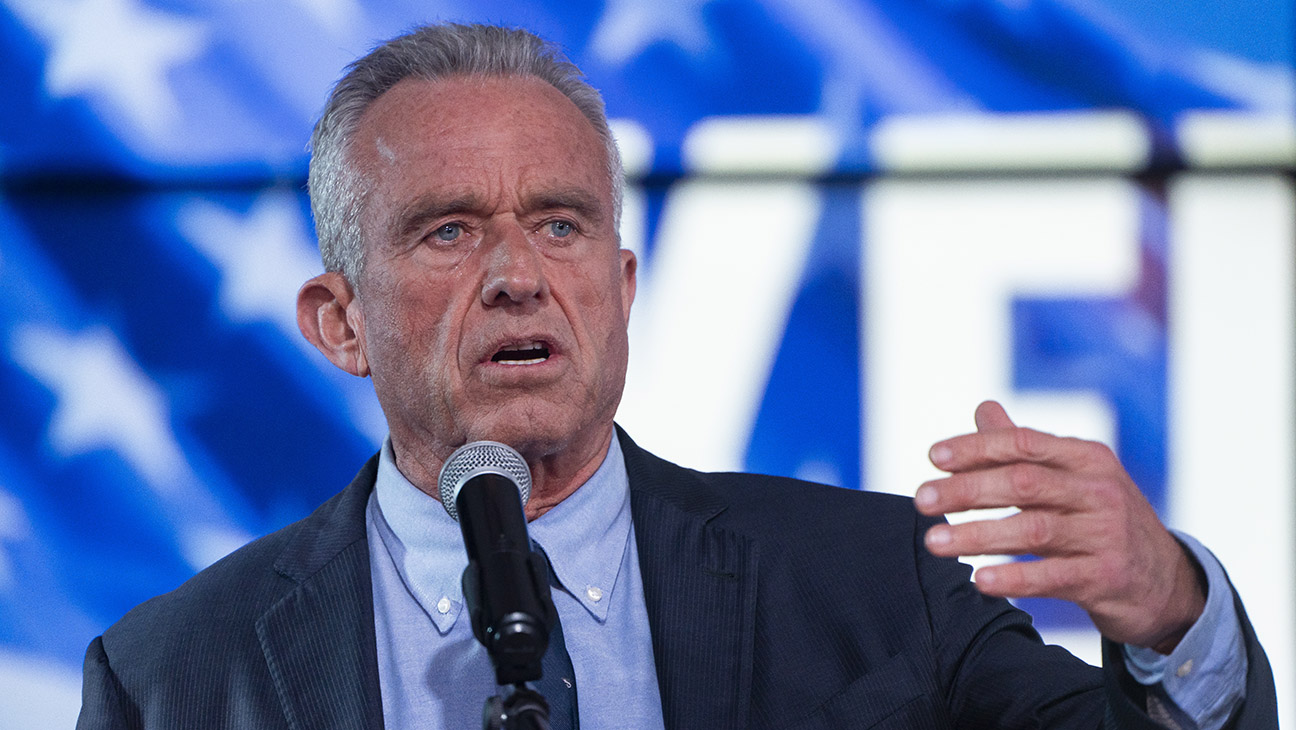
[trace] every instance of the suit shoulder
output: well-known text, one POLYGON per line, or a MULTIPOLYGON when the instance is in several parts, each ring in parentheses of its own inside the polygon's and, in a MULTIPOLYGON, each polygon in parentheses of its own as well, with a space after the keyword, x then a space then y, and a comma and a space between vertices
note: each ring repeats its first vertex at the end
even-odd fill
POLYGON ((700 475, 701 479, 710 483, 726 504, 721 520, 766 533, 820 535, 825 539, 849 538, 853 541, 875 537, 892 544, 899 539, 906 546, 914 533, 917 517, 911 498, 890 494, 856 490, 784 477, 744 473, 713 473, 700 475))
POLYGON ((821 504, 840 505, 858 508, 908 511, 912 509, 912 499, 894 494, 858 490, 787 477, 741 472, 695 472, 701 478, 724 492, 735 502, 751 502, 763 505, 767 502, 782 503, 794 508, 798 505, 805 505, 813 509, 819 509, 821 504))
POLYGON ((171 591, 151 598, 132 609, 103 634, 106 647, 121 649, 139 637, 153 644, 160 632, 179 631, 192 634, 217 615, 228 618, 234 613, 256 609, 265 599, 287 581, 274 570, 274 561, 301 527, 300 521, 248 543, 199 572, 171 591))
POLYGON ((322 504, 306 517, 245 545, 201 571, 172 591, 146 601, 130 611, 104 634, 105 644, 137 633, 152 634, 171 628, 193 631, 218 620, 264 609, 284 591, 302 581, 350 545, 365 538, 364 512, 376 468, 376 457, 363 467, 351 485, 322 504))
POLYGON ((712 515, 712 523, 767 541, 772 540, 809 549, 833 549, 854 544, 859 550, 885 546, 886 550, 911 549, 915 532, 927 519, 917 514, 911 498, 891 494, 856 490, 785 477, 741 472, 704 472, 691 469, 648 455, 647 459, 636 465, 637 475, 632 472, 632 486, 638 480, 651 494, 693 514, 712 515))
POLYGON ((641 448, 620 431, 632 491, 640 500, 651 499, 661 500, 687 513, 704 516, 742 532, 767 536, 784 535, 797 528, 805 527, 811 536, 835 537, 865 534, 894 538, 912 535, 916 525, 925 519, 918 516, 909 497, 854 490, 785 477, 735 472, 702 472, 675 464, 641 448))
POLYGON ((915 510, 911 498, 892 494, 858 490, 787 477, 741 472, 692 472, 719 496, 730 513, 755 516, 777 514, 787 517, 802 516, 815 516, 822 520, 827 514, 856 517, 865 516, 868 522, 889 521, 899 518, 911 524, 915 510))
POLYGON ((220 649, 220 643, 232 641, 255 641, 255 622, 262 613, 298 584, 303 575, 283 569, 285 560, 300 567, 299 553, 312 551, 335 554, 347 543, 364 537, 363 517, 356 517, 357 505, 338 507, 347 495, 346 490, 322 504, 311 515, 246 544, 201 571, 171 591, 142 602, 105 631, 102 638, 105 651, 115 664, 124 658, 134 663, 148 664, 150 660, 163 660, 167 652, 183 646, 187 652, 220 649), (351 525, 343 532, 330 527, 340 521, 351 525), (320 549, 321 534, 326 535, 333 545, 320 549), (338 518, 345 511, 345 520, 338 518))

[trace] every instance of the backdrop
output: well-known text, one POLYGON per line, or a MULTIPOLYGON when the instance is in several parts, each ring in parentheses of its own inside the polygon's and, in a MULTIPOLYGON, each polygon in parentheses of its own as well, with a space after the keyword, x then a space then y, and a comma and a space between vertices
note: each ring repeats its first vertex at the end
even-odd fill
MULTIPOLYGON (((640 292, 632 318, 632 366, 619 420, 642 445, 693 467, 786 473, 845 486, 909 494, 934 473, 924 456, 933 440, 970 430, 977 401, 1000 397, 1020 423, 1109 442, 1168 522, 1196 534, 1220 554, 1246 600, 1275 667, 1281 698, 1296 697, 1296 536, 1296 341, 1296 192, 1296 23, 1289 0, 1193 0, 1164 11, 1159 0, 447 0, 0 0, 0 406, 0 727, 70 727, 79 706, 79 665, 86 643, 135 604, 177 584, 243 542, 297 519, 344 485, 386 434, 370 385, 336 371, 297 334, 295 288, 320 270, 304 192, 305 142, 329 86, 348 61, 418 21, 485 20, 526 26, 561 44, 605 94, 630 175, 622 239, 641 256, 640 292)), ((1046 601, 1025 601, 1046 636, 1094 660, 1097 640, 1079 611, 1046 601)))

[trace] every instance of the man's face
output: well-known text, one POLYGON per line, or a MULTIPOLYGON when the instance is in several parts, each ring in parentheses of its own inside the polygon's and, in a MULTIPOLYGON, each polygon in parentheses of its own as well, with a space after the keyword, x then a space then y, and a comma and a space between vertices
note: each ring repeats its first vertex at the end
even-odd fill
POLYGON ((466 441, 488 439, 509 443, 532 460, 606 438, 623 388, 628 352, 626 325, 634 292, 634 255, 619 250, 605 150, 592 126, 563 94, 536 78, 466 76, 434 81, 406 79, 381 96, 365 114, 354 140, 352 162, 371 185, 361 218, 366 260, 353 306, 359 306, 356 331, 396 445, 441 458, 466 441))

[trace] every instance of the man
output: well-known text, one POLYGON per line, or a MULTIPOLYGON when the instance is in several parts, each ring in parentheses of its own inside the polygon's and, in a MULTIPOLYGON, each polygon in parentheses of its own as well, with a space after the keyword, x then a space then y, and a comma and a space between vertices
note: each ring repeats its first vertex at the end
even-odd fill
POLYGON ((299 291, 298 322, 305 336, 340 369, 372 380, 390 427, 390 439, 350 486, 306 519, 233 553, 174 592, 143 604, 93 642, 87 652, 81 727, 245 727, 250 728, 475 727, 483 699, 494 691, 486 657, 470 636, 456 582, 465 562, 456 527, 436 502, 438 469, 456 447, 481 438, 509 443, 525 457, 533 475, 529 530, 554 565, 554 594, 572 667, 547 672, 560 726, 613 727, 1158 727, 1262 727, 1275 725, 1274 689, 1266 660, 1218 564, 1202 549, 1168 534, 1108 449, 1015 427, 997 404, 985 403, 976 412, 977 432, 934 445, 931 460, 949 473, 908 500, 752 475, 694 473, 651 456, 613 426, 627 362, 626 324, 635 290, 635 256, 617 246, 621 168, 597 93, 537 38, 520 31, 452 25, 424 28, 385 44, 352 66, 335 90, 314 135, 310 187, 326 271, 299 291), (1104 673, 1040 643, 1026 617, 995 595, 1050 595, 1078 602, 1108 638, 1104 673), (953 555, 1034 552, 1043 560, 982 569, 976 588, 953 555), (1011 503, 1023 511, 1007 520, 950 527, 929 515, 1011 503))

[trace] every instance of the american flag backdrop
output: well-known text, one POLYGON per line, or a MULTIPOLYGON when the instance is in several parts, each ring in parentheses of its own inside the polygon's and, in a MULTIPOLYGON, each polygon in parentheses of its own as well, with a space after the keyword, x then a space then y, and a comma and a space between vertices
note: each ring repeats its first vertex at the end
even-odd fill
MULTIPOLYGON (((1288 0, 1194 0, 1169 7, 1156 0, 162 0, 0 0, 0 565, 0 728, 70 727, 79 705, 79 665, 86 643, 139 601, 168 590, 242 543, 297 519, 345 485, 386 434, 370 385, 337 371, 296 332, 296 287, 321 270, 305 195, 306 140, 329 88, 346 64, 381 40, 429 20, 489 21, 527 27, 560 44, 604 93, 630 175, 622 241, 641 255, 641 285, 632 320, 630 377, 619 420, 645 447, 695 468, 752 470, 909 494, 931 473, 924 454, 932 440, 968 430, 977 400, 1001 397, 1020 422, 1108 441, 1169 523, 1193 531, 1220 554, 1247 602, 1274 664, 1281 699, 1296 696, 1296 191, 1296 11, 1288 0)), ((1046 635, 1092 659, 1096 645, 1079 611, 1050 601, 1026 601, 1046 635)))

